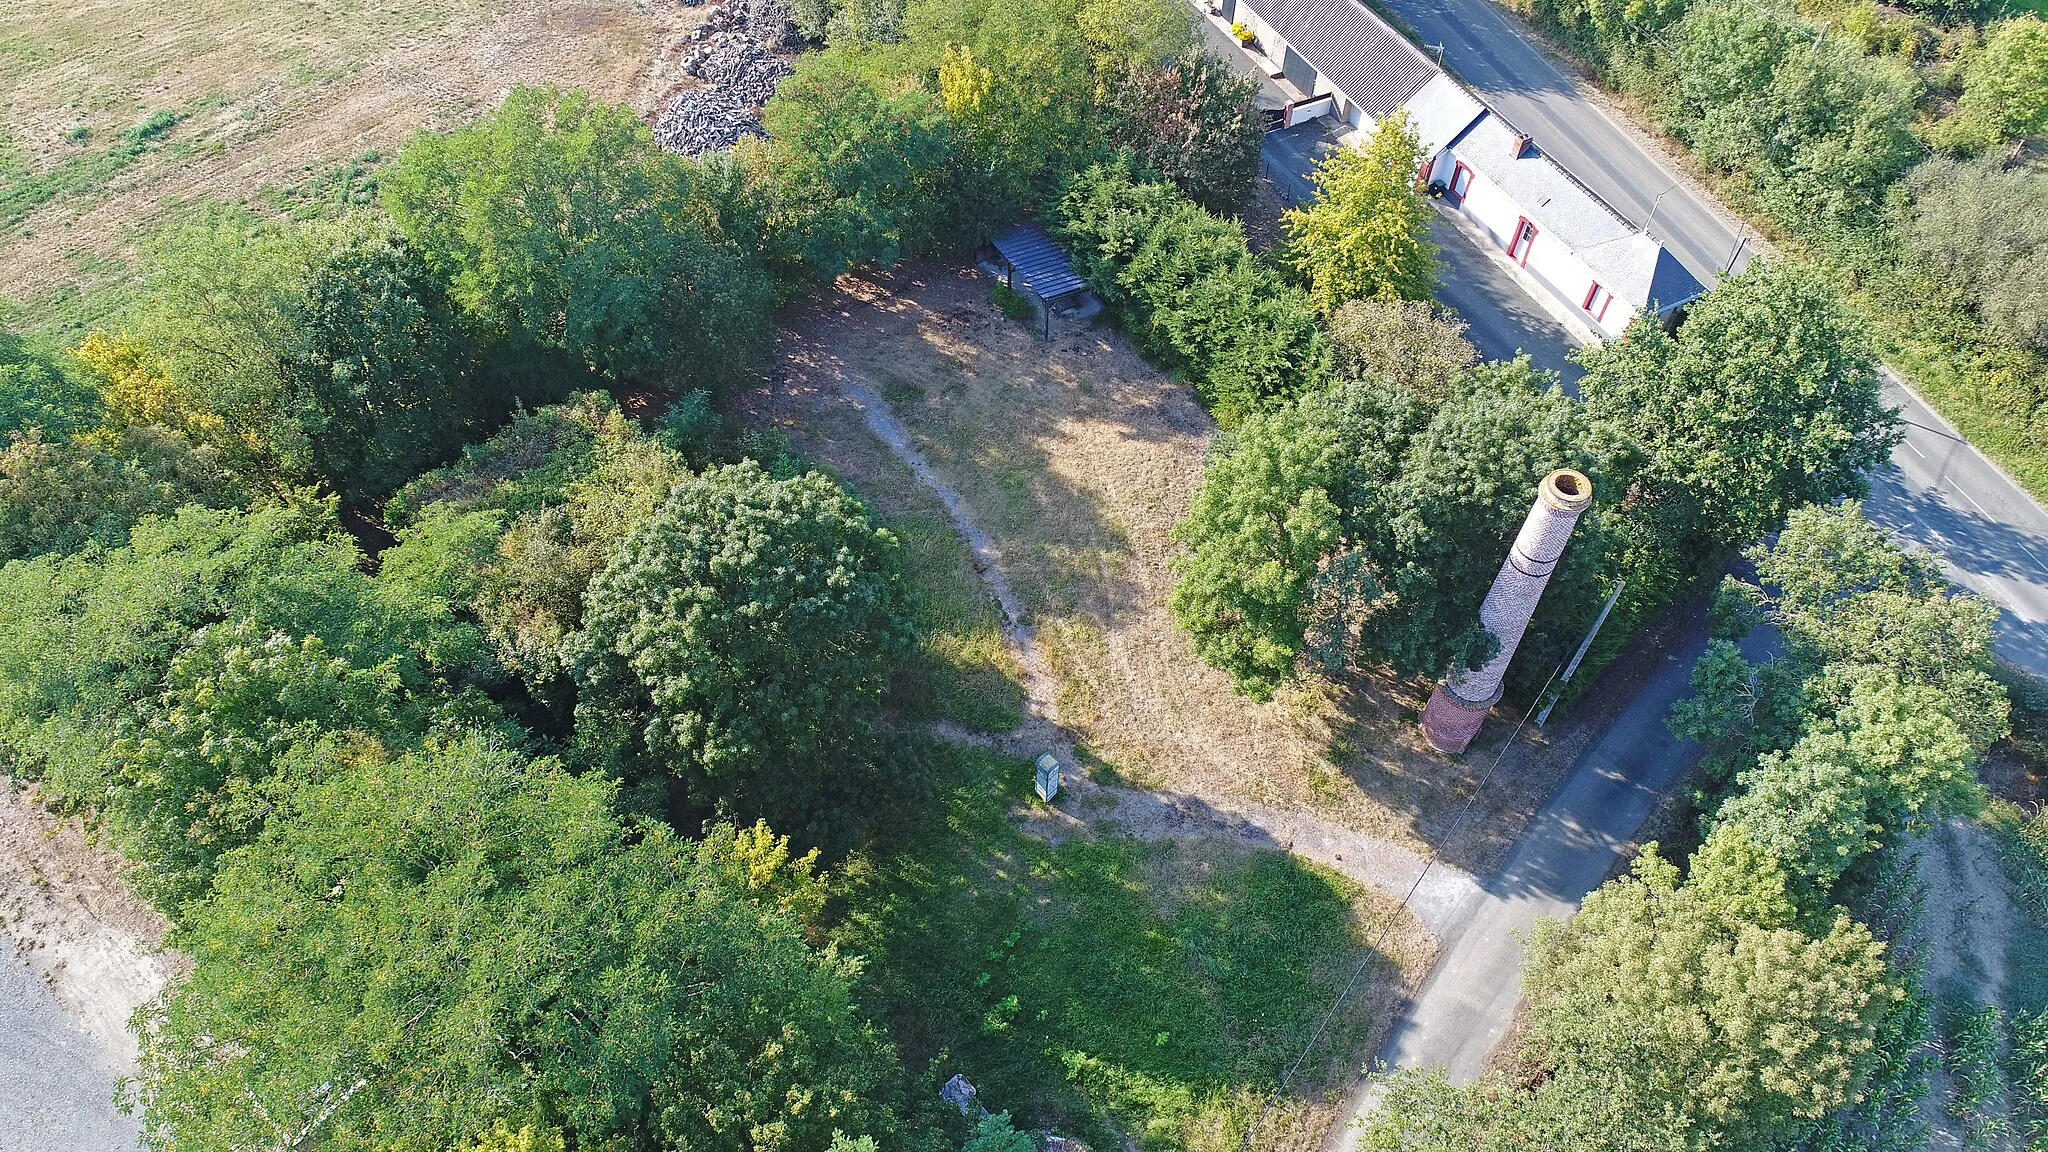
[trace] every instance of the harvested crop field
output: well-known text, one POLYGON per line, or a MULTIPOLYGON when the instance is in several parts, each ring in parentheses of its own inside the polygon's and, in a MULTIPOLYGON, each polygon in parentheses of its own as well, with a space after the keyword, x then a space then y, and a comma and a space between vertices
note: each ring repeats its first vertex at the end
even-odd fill
POLYGON ((207 197, 280 211, 318 210, 367 197, 378 158, 389 156, 414 130, 457 124, 496 104, 513 85, 555 83, 587 88, 600 98, 650 111, 681 79, 675 56, 676 34, 700 21, 703 9, 628 0, 510 0, 321 0, 280 5, 227 0, 166 4, 137 0, 92 0, 78 5, 28 0, 0 7, 0 93, 7 110, 0 141, 0 296, 26 304, 33 315, 120 279, 139 239, 171 214, 207 197))
MULTIPOLYGON (((1058 714, 1103 772, 1196 802, 1237 801, 1316 814, 1374 837, 1417 848, 1440 841, 1510 730, 1497 718, 1467 756, 1447 759, 1426 747, 1413 727, 1423 686, 1369 676, 1310 683, 1263 705, 1232 694, 1226 677, 1197 661, 1168 614, 1170 530, 1190 505, 1214 425, 1186 386, 1165 377, 1107 328, 1075 328, 1043 341, 993 308, 988 279, 971 270, 922 265, 892 275, 843 279, 837 292, 791 313, 771 378, 751 402, 757 414, 781 425, 799 451, 833 465, 856 487, 885 506, 917 501, 914 479, 874 441, 840 385, 855 378, 889 402, 935 470, 958 491, 999 547, 999 563, 1032 614, 1058 680, 1058 714)), ((1566 770, 1591 726, 1578 724, 1518 749, 1481 794, 1465 832, 1441 847, 1449 860, 1478 873, 1488 872, 1566 770)))

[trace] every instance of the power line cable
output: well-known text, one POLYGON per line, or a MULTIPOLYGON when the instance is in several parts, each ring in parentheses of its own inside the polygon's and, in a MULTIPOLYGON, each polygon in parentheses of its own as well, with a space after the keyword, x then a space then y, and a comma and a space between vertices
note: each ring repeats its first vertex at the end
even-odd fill
MULTIPOLYGON (((1432 846, 1422 867, 1394 910, 1382 921, 1365 954, 1338 993, 1316 1029, 1276 1088, 1268 1094, 1245 1132, 1240 1152, 1249 1152, 1256 1132, 1267 1116, 1275 1100, 1286 1092, 1305 1061, 1321 1040, 1341 1006, 1363 973, 1371 964, 1393 923, 1407 908, 1423 881, 1440 858, 1440 848, 1432 846)), ((1449 844, 1460 834, 1478 797, 1529 722, 1529 713, 1526 709, 1521 718, 1460 808, 1452 824, 1438 843, 1449 844)), ((1562 669, 1561 662, 1531 700, 1540 701, 1562 669)))

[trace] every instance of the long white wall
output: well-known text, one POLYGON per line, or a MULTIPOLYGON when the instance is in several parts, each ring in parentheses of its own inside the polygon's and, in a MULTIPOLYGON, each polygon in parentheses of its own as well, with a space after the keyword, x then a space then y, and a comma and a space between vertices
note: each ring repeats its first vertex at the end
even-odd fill
MULTIPOLYGON (((1619 336, 1637 311, 1634 305, 1614 297, 1601 317, 1596 317, 1583 306, 1596 278, 1567 245, 1548 231, 1540 220, 1532 220, 1539 232, 1521 265, 1551 296, 1606 337, 1619 336)), ((1516 227, 1528 212, 1476 168, 1468 166, 1472 174, 1464 198, 1455 207, 1482 230, 1504 255, 1508 252, 1516 227)), ((1434 160, 1429 179, 1450 185, 1459 159, 1454 147, 1442 150, 1434 160)))
MULTIPOLYGON (((1619 298, 1613 299, 1602 317, 1597 318, 1583 306, 1595 278, 1587 267, 1559 238, 1552 235, 1537 221, 1539 234, 1522 265, 1548 293, 1605 336, 1619 336, 1637 309, 1619 298)), ((1505 252, 1519 219, 1527 212, 1474 167, 1471 185, 1459 208, 1505 252)), ((1277 70, 1284 60, 1287 44, 1246 0, 1239 0, 1234 18, 1246 24, 1257 36, 1262 52, 1277 70)), ((1312 96, 1332 95, 1338 103, 1333 117, 1367 134, 1376 126, 1318 69, 1312 96)), ((1449 184, 1457 159, 1453 146, 1441 149, 1433 159, 1429 179, 1449 184)))

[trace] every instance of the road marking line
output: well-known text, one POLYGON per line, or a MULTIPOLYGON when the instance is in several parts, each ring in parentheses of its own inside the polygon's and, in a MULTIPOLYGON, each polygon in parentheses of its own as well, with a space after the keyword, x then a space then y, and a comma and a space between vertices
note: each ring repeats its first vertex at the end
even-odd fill
POLYGON ((1907 439, 1901 442, 1908 448, 1915 452, 1915 454, 1924 460, 1929 458, 1907 439))
POLYGON ((1958 484, 1952 484, 1955 490, 1964 496, 1980 514, 1990 517, 1991 514, 1980 504, 1965 490, 1958 484))

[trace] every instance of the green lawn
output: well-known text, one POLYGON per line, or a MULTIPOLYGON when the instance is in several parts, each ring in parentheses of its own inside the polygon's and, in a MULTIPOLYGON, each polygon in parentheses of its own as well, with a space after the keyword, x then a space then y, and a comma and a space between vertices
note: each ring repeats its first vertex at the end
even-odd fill
MULTIPOLYGON (((850 871, 857 878, 841 943, 868 957, 864 988, 872 1007, 891 1024, 908 1068, 922 1070, 926 1097, 955 1072, 976 1083, 987 1108, 1011 1111, 1020 1127, 1057 1129, 1098 1149, 1115 1149, 1125 1136, 1148 1151, 1237 1148, 1249 1113, 1295 1059, 1338 988, 1367 954, 1364 935, 1384 907, 1348 881, 1277 851, 1248 851, 1211 842, 1149 843, 1118 837, 1070 839, 1056 845, 1026 834, 1010 816, 1012 806, 1028 803, 1029 764, 977 750, 943 750, 956 774, 937 815, 906 850, 850 871)), ((1330 1068, 1354 1068, 1368 1031, 1370 990, 1397 973, 1391 962, 1377 958, 1315 1058, 1284 1117, 1299 1114, 1330 1068)), ((1270 1147, 1281 1124, 1259 1140, 1270 1147)))
POLYGON ((918 489, 898 494, 909 507, 882 514, 884 521, 903 544, 913 618, 918 637, 917 647, 892 688, 891 701, 913 719, 947 720, 973 731, 1002 734, 1018 726, 1024 718, 1024 695, 1016 678, 1015 661, 1003 632, 1000 611, 975 574, 966 547, 941 510, 918 489))

